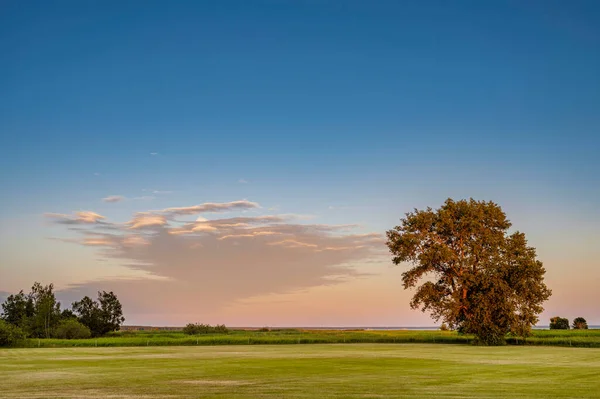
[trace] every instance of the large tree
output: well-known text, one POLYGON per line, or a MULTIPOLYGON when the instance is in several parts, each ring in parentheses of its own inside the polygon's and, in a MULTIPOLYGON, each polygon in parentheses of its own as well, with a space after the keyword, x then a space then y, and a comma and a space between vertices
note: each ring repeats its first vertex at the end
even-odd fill
POLYGON ((543 309, 541 304, 550 297, 551 292, 544 283, 545 270, 541 262, 536 259, 535 249, 528 246, 524 234, 519 232, 509 233, 510 223, 500 206, 492 202, 469 200, 456 201, 449 199, 438 209, 415 210, 406 214, 399 225, 387 232, 387 245, 392 255, 393 264, 409 263, 412 267, 402 275, 404 289, 417 288, 410 304, 412 308, 430 312, 433 319, 447 323, 451 328, 475 335, 481 344, 502 344, 508 332, 524 337, 530 334, 531 328, 538 320, 537 316, 543 309))

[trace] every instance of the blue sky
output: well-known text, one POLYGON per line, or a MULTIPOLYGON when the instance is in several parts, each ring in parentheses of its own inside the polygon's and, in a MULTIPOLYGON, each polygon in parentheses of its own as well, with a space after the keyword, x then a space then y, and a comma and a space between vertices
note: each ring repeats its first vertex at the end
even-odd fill
MULTIPOLYGON (((139 212, 213 202, 254 201, 262 207, 248 212, 310 215, 317 224, 360 224, 356 231, 382 233, 413 207, 439 206, 446 197, 494 200, 504 207, 515 226, 527 233, 556 282, 573 267, 589 277, 583 284, 600 283, 597 254, 590 243, 599 237, 600 178, 600 7, 596 1, 453 1, 361 1, 83 2, 6 1, 0 7, 0 133, 0 184, 0 233, 5 244, 0 244, 0 291, 14 291, 37 272, 65 288, 100 281, 110 284, 109 276, 131 273, 121 260, 109 258, 110 274, 94 266, 99 256, 95 249, 50 240, 61 234, 70 237, 74 234, 49 225, 43 214, 91 211, 123 223, 139 212), (115 204, 101 201, 112 194, 128 198, 115 204)), ((388 314, 369 323, 424 323, 401 300, 391 306, 388 314)), ((372 266, 355 266, 378 276, 355 284, 370 284, 365 292, 381 290, 377 278, 399 272, 382 264, 375 272, 372 266)), ((307 282, 308 292, 290 302, 296 306, 314 301, 322 285, 307 282)), ((293 295, 274 281, 271 289, 249 295, 293 295)), ((568 298, 579 281, 572 277, 572 284, 554 291, 557 298, 568 298)), ((264 305, 254 305, 255 315, 279 314, 264 305)), ((141 321, 174 322, 159 317, 140 316, 141 321)), ((296 320, 278 319, 283 323, 311 323, 310 317, 296 320)), ((566 312, 555 298, 549 309, 566 312)), ((582 306, 588 298, 577 297, 572 306, 582 306)), ((335 320, 335 315, 323 314, 323 320, 335 320)), ((242 319, 232 313, 228 322, 242 319)), ((362 321, 341 318, 338 323, 362 321)))

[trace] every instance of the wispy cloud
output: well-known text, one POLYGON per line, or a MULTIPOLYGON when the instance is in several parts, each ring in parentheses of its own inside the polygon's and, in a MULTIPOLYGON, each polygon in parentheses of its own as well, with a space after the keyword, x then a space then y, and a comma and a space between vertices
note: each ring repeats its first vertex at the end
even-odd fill
POLYGON ((167 224, 167 220, 165 216, 146 212, 140 212, 135 215, 127 224, 130 229, 139 229, 158 226, 163 226, 167 224))
POLYGON ((125 200, 125 198, 124 196, 116 195, 110 195, 112 196, 108 196, 102 199, 104 202, 111 203, 120 202, 124 200, 125 200))
POLYGON ((259 204, 245 200, 236 201, 225 203, 205 203, 197 205, 185 207, 178 207, 168 208, 158 211, 157 212, 169 215, 170 216, 175 216, 192 215, 202 213, 214 213, 238 210, 243 210, 260 208, 259 204))
POLYGON ((77 212, 74 212, 73 215, 69 215, 57 213, 47 213, 43 215, 48 218, 53 219, 58 223, 65 224, 86 224, 101 223, 105 217, 94 212, 88 211, 81 211, 77 212))
POLYGON ((248 184, 249 182, 247 180, 243 179, 239 179, 238 182, 242 184, 248 184))
POLYGON ((151 156, 155 156, 158 155, 158 152, 151 152, 150 154, 151 156))

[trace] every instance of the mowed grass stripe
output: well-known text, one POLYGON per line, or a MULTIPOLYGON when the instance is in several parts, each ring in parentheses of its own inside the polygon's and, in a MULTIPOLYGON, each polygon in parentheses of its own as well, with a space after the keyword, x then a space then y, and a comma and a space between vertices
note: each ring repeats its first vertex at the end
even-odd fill
POLYGON ((544 347, 476 347, 465 345, 389 344, 336 345, 321 345, 113 348, 15 349, 0 350, 0 368, 3 378, 2 397, 11 398, 157 398, 166 397, 189 398, 347 398, 388 397, 427 398, 434 397, 457 398, 599 398, 598 382, 600 378, 600 349, 544 347))

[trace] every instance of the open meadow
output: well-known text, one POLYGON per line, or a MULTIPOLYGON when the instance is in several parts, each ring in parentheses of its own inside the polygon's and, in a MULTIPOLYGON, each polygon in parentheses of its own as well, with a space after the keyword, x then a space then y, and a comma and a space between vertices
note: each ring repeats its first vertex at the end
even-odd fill
POLYGON ((2 398, 312 398, 571 398, 600 398, 600 348, 582 348, 526 346, 478 347, 469 345, 425 344, 316 344, 310 345, 178 346, 71 348, 17 348, 0 350, 0 374, 3 378, 2 398))
MULTIPOLYGON (((226 334, 209 334, 187 335, 180 331, 151 330, 141 331, 123 331, 109 334, 101 338, 78 339, 28 339, 17 343, 18 347, 38 347, 45 348, 68 347, 151 346, 185 346, 208 345, 248 345, 271 344, 321 344, 352 343, 426 343, 469 344, 474 337, 470 335, 461 335, 454 331, 424 330, 309 330, 289 329, 274 329, 269 331, 251 330, 232 330, 226 334)), ((507 342, 513 344, 537 345, 600 348, 600 329, 588 330, 534 330, 532 336, 525 341, 521 338, 508 337, 507 342)))

